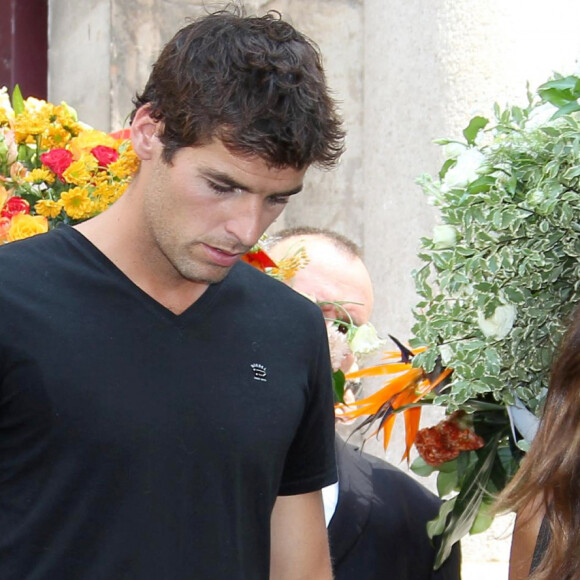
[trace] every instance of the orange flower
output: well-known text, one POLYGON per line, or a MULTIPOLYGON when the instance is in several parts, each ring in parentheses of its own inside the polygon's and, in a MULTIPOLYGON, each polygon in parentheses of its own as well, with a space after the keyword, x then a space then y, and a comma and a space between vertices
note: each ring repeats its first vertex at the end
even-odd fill
POLYGON ((263 249, 258 248, 251 250, 242 257, 243 261, 244 261, 260 270, 260 271, 265 272, 267 268, 275 268, 276 264, 263 249))
POLYGON ((10 170, 10 178, 14 181, 18 183, 23 181, 27 173, 27 169, 21 162, 16 162, 11 165, 10 170))
POLYGON ((0 217, 0 243, 3 243, 7 241, 9 229, 10 229, 11 220, 9 218, 5 217, 0 217))
POLYGON ((409 460, 409 454, 419 428, 421 412, 421 407, 416 405, 423 397, 432 391, 451 374, 452 369, 442 369, 439 373, 427 375, 421 368, 412 367, 411 359, 415 354, 395 340, 401 350, 387 352, 385 358, 388 362, 347 374, 345 379, 350 380, 365 377, 387 375, 392 376, 380 390, 368 397, 347 405, 338 404, 337 408, 342 412, 341 417, 349 420, 362 416, 367 416, 357 429, 363 429, 376 422, 378 426, 374 434, 383 431, 383 447, 387 449, 397 412, 402 412, 405 418, 406 448, 402 458, 409 460))

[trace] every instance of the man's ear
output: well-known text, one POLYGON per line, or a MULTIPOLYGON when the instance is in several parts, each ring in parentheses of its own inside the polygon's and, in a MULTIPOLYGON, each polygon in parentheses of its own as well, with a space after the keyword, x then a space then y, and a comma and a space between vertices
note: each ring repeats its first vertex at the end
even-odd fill
POLYGON ((151 116, 150 112, 151 108, 150 105, 144 105, 137 110, 131 124, 131 142, 136 153, 141 160, 150 160, 162 145, 157 136, 159 131, 162 130, 162 123, 151 116))

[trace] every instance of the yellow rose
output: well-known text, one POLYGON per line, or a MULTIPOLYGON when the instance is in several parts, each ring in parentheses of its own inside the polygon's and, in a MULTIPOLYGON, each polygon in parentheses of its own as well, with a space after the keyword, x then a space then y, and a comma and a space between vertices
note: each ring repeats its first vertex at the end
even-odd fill
POLYGON ((26 214, 18 214, 11 218, 10 227, 8 233, 8 242, 24 239, 39 234, 48 232, 48 220, 43 216, 33 216, 26 214))

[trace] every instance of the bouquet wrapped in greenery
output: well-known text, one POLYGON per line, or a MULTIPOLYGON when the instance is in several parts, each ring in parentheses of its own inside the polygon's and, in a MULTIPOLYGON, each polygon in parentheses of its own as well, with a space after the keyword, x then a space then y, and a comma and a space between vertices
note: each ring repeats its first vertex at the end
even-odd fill
MULTIPOLYGON (((546 394, 551 363, 570 314, 580 298, 580 77, 559 75, 529 95, 527 106, 495 107, 494 121, 477 116, 470 121, 461 140, 439 140, 447 156, 437 178, 424 174, 418 181, 431 201, 439 210, 441 223, 435 227, 432 238, 424 238, 419 256, 423 265, 413 273, 420 300, 414 309, 415 323, 410 347, 392 368, 395 373, 379 397, 359 402, 354 415, 369 414, 387 428, 392 412, 410 412, 415 406, 428 403, 444 406, 450 417, 439 426, 417 432, 414 425, 407 444, 414 441, 421 455, 411 467, 424 476, 438 470, 439 495, 447 498, 437 519, 429 524, 429 534, 443 536, 436 567, 448 556, 452 544, 468 532, 483 531, 492 521, 490 506, 516 470, 533 434, 546 394), (409 381, 392 388, 400 380, 401 364, 406 364, 409 381)), ((389 363, 375 367, 374 374, 389 374, 389 363)))
POLYGON ((415 310, 416 324, 412 330, 419 341, 430 347, 416 358, 416 364, 430 372, 439 357, 444 365, 454 368, 449 387, 434 400, 452 410, 459 408, 473 397, 490 396, 499 403, 513 406, 518 398, 532 411, 537 412, 545 395, 548 373, 554 351, 560 340, 568 315, 580 297, 580 137, 579 118, 573 113, 579 108, 580 78, 568 76, 543 85, 525 108, 512 107, 502 111, 496 106, 496 122, 489 130, 487 118, 475 117, 464 132, 465 142, 441 140, 450 154, 436 180, 423 175, 420 184, 440 211, 443 224, 436 227, 432 238, 424 240, 420 256, 425 265, 414 273, 417 291, 423 299, 415 310))

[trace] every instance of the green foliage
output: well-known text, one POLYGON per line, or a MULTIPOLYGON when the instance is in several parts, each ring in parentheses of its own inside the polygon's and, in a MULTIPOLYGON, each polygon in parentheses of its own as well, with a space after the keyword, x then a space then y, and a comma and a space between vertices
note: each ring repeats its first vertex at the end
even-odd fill
POLYGON ((468 144, 472 145, 475 144, 475 140, 480 131, 486 127, 489 122, 486 118, 479 116, 475 116, 470 122, 467 128, 462 132, 468 144))
POLYGON ((12 106, 16 115, 24 113, 25 107, 24 101, 19 85, 15 85, 13 92, 12 99, 12 106))
POLYGON ((470 531, 479 513, 484 498, 485 488, 490 477, 497 450, 498 433, 494 438, 487 443, 477 456, 475 463, 466 473, 463 479, 460 493, 453 500, 453 507, 449 515, 442 533, 441 544, 433 567, 437 570, 450 554, 452 546, 470 531))
POLYGON ((580 97, 580 79, 575 76, 567 76, 569 77, 558 78, 552 81, 546 83, 539 88, 538 93, 544 100, 559 108, 554 118, 580 110, 580 105, 578 101, 580 97))
POLYGON ((539 417, 546 392, 550 368, 570 315, 580 298, 580 77, 557 76, 530 95, 527 107, 494 107, 494 121, 475 116, 463 132, 464 141, 439 140, 447 155, 436 178, 424 174, 418 182, 440 211, 441 224, 435 227, 432 237, 423 239, 419 256, 424 264, 413 273, 419 301, 415 308, 412 347, 427 346, 412 362, 429 373, 440 364, 454 371, 432 400, 451 412, 461 409, 470 413, 475 431, 483 438, 486 446, 476 451, 463 451, 455 460, 433 467, 418 459, 412 468, 423 476, 438 471, 438 492, 445 500, 437 517, 427 525, 430 536, 441 536, 436 568, 446 559, 454 543, 467 533, 483 532, 493 519, 491 504, 512 477, 529 442, 516 439, 506 408, 518 400, 539 417))
POLYGON ((509 107, 503 110, 496 105, 494 123, 476 116, 464 131, 464 142, 440 141, 449 153, 438 178, 423 175, 418 181, 440 210, 442 223, 430 238, 423 239, 420 257, 424 265, 413 273, 420 300, 414 312, 416 321, 413 330, 417 342, 428 346, 427 350, 415 357, 414 364, 429 371, 440 357, 444 365, 454 369, 451 379, 434 400, 451 411, 464 407, 473 398, 512 404, 516 397, 538 415, 545 395, 550 365, 571 311, 580 298, 580 118, 579 113, 580 77, 558 77, 541 86, 525 108, 509 107))
POLYGON ((439 567, 449 555, 453 545, 466 534, 480 533, 489 527, 493 520, 491 508, 496 496, 511 478, 517 468, 521 453, 514 445, 511 435, 511 429, 506 409, 500 405, 472 399, 467 409, 471 411, 470 420, 475 431, 486 442, 484 447, 475 451, 462 451, 457 458, 434 467, 429 465, 420 457, 413 462, 411 469, 417 474, 427 476, 434 472, 438 472, 437 485, 439 495, 447 500, 441 505, 438 516, 428 523, 427 530, 430 537, 441 536, 435 566, 439 567))
POLYGON ((335 401, 340 403, 344 403, 345 379, 345 374, 340 370, 336 370, 338 371, 333 372, 333 384, 335 401))

